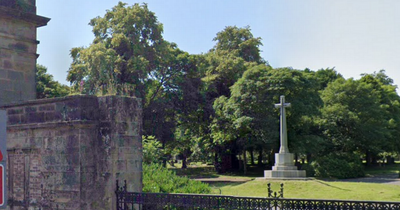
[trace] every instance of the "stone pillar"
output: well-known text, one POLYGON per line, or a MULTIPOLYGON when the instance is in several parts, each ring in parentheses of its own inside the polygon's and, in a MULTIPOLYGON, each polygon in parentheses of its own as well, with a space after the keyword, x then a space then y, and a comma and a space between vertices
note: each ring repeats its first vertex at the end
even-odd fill
POLYGON ((140 191, 142 184, 142 153, 141 130, 142 122, 141 99, 112 96, 103 97, 87 96, 70 96, 62 98, 35 100, 1 107, 7 111, 7 128, 9 177, 8 182, 9 205, 13 210, 26 209, 110 210, 115 208, 115 179, 127 180, 129 191, 140 191))
POLYGON ((36 39, 36 28, 46 25, 50 19, 36 15, 35 0, 1 0, 0 3, 0 94, 0 106, 7 104, 35 99, 36 97, 36 83, 35 79, 36 67, 36 60, 38 56, 36 53, 38 41, 36 39))
POLYGON ((142 120, 141 103, 139 99, 132 104, 132 99, 113 96, 107 97, 99 97, 99 106, 101 115, 99 121, 100 122, 99 131, 101 140, 99 147, 100 151, 106 151, 106 154, 98 159, 99 172, 109 179, 106 180, 106 189, 110 189, 105 192, 105 197, 112 198, 112 208, 116 206, 115 194, 116 180, 122 182, 127 179, 128 191, 135 192, 141 192, 142 188, 142 144, 141 140, 142 120))

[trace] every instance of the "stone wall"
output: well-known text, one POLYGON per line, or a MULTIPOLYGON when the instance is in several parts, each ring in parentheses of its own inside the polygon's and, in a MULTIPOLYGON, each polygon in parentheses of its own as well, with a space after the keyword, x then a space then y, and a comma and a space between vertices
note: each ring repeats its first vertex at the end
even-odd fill
POLYGON ((115 209, 115 179, 128 180, 130 191, 141 191, 141 175, 142 169, 141 120, 142 116, 140 99, 110 96, 106 97, 82 96, 71 96, 63 98, 38 100, 8 106, 0 107, 7 110, 7 118, 8 184, 9 206, 13 209, 63 209, 86 209, 90 210, 115 209))
POLYGON ((36 60, 38 56, 36 53, 38 41, 36 39, 36 28, 47 24, 50 19, 36 15, 35 0, 1 0, 0 3, 0 92, 0 106, 11 103, 35 99, 36 95, 35 75, 36 69, 36 60))

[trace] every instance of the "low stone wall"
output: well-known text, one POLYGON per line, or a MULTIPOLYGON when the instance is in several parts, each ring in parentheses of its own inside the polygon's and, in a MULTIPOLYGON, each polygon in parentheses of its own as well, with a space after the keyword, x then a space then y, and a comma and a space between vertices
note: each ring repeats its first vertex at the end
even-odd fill
POLYGON ((141 100, 134 98, 110 96, 106 97, 84 96, 72 96, 63 98, 38 100, 0 107, 7 110, 8 190, 10 209, 62 209, 115 209, 115 180, 129 180, 130 185, 128 187, 130 191, 141 191, 142 156, 141 129, 142 119, 141 100))

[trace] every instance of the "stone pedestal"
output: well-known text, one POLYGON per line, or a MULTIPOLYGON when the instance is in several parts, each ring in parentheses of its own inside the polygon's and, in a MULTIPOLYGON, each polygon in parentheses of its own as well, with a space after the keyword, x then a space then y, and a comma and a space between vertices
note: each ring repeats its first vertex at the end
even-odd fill
MULTIPOLYGON (((7 190, 10 209, 16 210, 25 209, 44 209, 81 210, 116 210, 116 179, 121 181, 128 180, 127 190, 131 192, 140 192, 142 188, 142 142, 141 137, 142 116, 141 99, 113 96, 100 97, 79 95, 61 98, 34 100, 12 105, 0 106, 0 110, 5 108, 7 115, 7 135, 7 190)), ((4 138, 3 134, 0 130, 0 138, 4 138)), ((0 126, 4 119, 0 119, 0 126)))
POLYGON ((272 167, 272 170, 265 170, 264 173, 264 178, 269 179, 302 179, 306 178, 306 172, 303 170, 297 170, 297 168, 294 164, 293 162, 294 158, 294 154, 290 153, 276 153, 275 156, 275 166, 272 167))

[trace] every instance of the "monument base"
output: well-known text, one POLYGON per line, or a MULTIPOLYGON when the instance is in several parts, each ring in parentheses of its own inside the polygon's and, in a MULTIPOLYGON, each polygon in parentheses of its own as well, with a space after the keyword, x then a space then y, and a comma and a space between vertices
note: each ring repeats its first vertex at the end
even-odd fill
POLYGON ((293 162, 294 158, 294 154, 290 153, 276 153, 275 156, 275 166, 272 167, 272 170, 265 170, 264 173, 264 178, 267 179, 305 179, 306 177, 306 171, 304 170, 297 170, 297 168, 294 164, 293 162))
POLYGON ((289 178, 287 179, 298 178, 306 178, 306 171, 302 170, 265 170, 264 173, 264 178, 271 178, 280 179, 284 179, 289 178))

